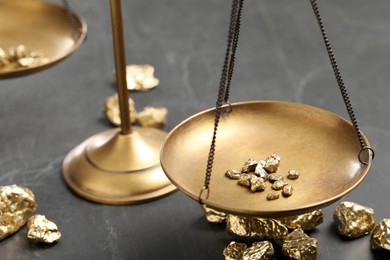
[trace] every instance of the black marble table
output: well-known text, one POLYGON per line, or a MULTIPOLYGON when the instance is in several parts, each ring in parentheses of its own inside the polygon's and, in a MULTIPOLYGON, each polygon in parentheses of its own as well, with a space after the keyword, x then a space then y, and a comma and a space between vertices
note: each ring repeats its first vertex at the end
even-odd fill
MULTIPOLYGON (((198 204, 179 192, 149 203, 129 206, 112 206, 97 204, 84 200, 73 194, 64 183, 61 172, 62 160, 72 148, 94 134, 112 127, 102 114, 103 100, 116 92, 111 80, 114 66, 109 8, 109 1, 70 1, 73 8, 85 18, 88 24, 88 38, 84 45, 69 58, 52 68, 30 76, 0 81, 0 185, 18 184, 28 187, 35 193, 39 206, 37 213, 42 213, 57 223, 63 235, 59 243, 50 247, 38 247, 27 242, 25 228, 0 243, 0 259, 199 259, 223 259, 222 250, 233 239, 222 226, 207 223, 198 204)), ((152 64, 160 81, 159 87, 149 92, 132 94, 139 111, 145 106, 166 106, 170 111, 166 132, 189 116, 214 105, 225 50, 230 1, 216 0, 123 0, 127 61, 133 64, 152 64)), ((245 4, 241 38, 238 50, 231 96, 232 101, 253 100, 284 100, 314 105, 328 110, 347 118, 347 114, 331 69, 309 1, 275 1, 247 0, 245 4)), ((366 1, 360 0, 318 1, 322 15, 361 127, 376 151, 376 157, 369 174, 360 186, 344 198, 374 208, 377 221, 390 216, 389 188, 390 148, 390 90, 390 2, 386 0, 366 1)), ((370 251, 369 236, 351 240, 341 238, 335 230, 332 217, 336 204, 323 209, 325 222, 310 234, 319 241, 318 259, 390 259, 390 254, 370 251)))

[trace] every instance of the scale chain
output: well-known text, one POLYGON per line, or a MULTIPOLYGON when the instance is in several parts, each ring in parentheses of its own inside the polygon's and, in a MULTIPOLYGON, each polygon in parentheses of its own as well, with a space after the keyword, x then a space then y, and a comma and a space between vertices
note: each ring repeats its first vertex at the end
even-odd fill
POLYGON ((72 28, 72 37, 76 40, 78 37, 78 28, 77 23, 72 10, 71 8, 68 0, 62 0, 66 13, 67 16, 72 28))
POLYGON ((361 149, 358 156, 359 161, 364 164, 368 162, 362 161, 361 156, 362 151, 366 150, 370 150, 372 154, 372 160, 375 154, 373 149, 365 145, 361 132, 359 128, 357 120, 351 103, 349 97, 347 90, 340 72, 339 66, 338 65, 329 39, 325 30, 324 25, 321 18, 316 0, 310 0, 311 5, 318 24, 319 25, 322 36, 331 65, 338 85, 345 105, 356 134, 360 144, 361 149))
POLYGON ((221 76, 217 100, 215 109, 214 127, 212 139, 209 152, 204 183, 204 185, 199 195, 199 202, 202 203, 202 193, 207 189, 207 198, 209 194, 209 187, 212 171, 215 153, 216 141, 216 137, 223 103, 228 101, 229 96, 230 84, 234 68, 234 63, 239 34, 243 4, 243 0, 233 0, 232 5, 232 9, 230 18, 230 22, 228 36, 228 42, 221 76))

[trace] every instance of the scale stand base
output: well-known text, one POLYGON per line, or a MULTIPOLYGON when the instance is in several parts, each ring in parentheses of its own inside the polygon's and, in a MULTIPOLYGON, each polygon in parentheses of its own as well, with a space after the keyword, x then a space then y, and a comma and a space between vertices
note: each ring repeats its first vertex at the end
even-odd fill
POLYGON ((160 148, 162 143, 165 139, 166 133, 160 130, 149 128, 133 127, 132 133, 127 135, 122 135, 119 128, 113 129, 99 133, 89 138, 72 150, 65 158, 63 164, 63 176, 66 183, 75 193, 88 200, 101 203, 118 205, 129 204, 133 204, 155 199, 168 194, 176 189, 170 182, 165 175, 161 167, 159 159, 160 148))

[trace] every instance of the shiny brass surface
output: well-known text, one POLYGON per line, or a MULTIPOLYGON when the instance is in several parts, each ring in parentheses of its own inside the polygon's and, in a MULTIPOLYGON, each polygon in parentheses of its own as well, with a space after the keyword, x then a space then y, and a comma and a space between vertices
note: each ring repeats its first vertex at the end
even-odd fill
MULTIPOLYGON (((331 204, 354 189, 364 179, 371 165, 368 154, 363 154, 369 162, 366 166, 358 161, 360 146, 353 128, 349 122, 334 114, 319 108, 295 103, 272 101, 252 101, 232 104, 233 109, 227 118, 221 117, 217 138, 216 152, 208 197, 203 200, 208 206, 224 212, 242 215, 251 215, 263 217, 278 217, 302 214, 331 204), (303 173, 298 180, 294 181, 294 195, 288 198, 283 198, 273 201, 266 201, 267 192, 253 193, 237 184, 225 176, 226 169, 234 169, 251 157, 255 159, 265 158, 271 153, 278 153, 283 159, 277 171, 285 174, 289 170, 296 167, 303 173), (337 168, 333 163, 337 161, 337 168)), ((212 134, 214 118, 214 108, 193 116, 181 123, 168 136, 161 151, 161 164, 169 179, 181 190, 196 201, 204 184, 205 170, 212 134)), ((364 137, 367 146, 369 141, 364 137)))
POLYGON ((39 71, 54 65, 68 56, 81 46, 86 37, 87 30, 87 26, 83 18, 74 12, 76 30, 75 33, 71 24, 68 18, 64 7, 54 4, 37 0, 0 0, 0 15, 1 19, 0 28, 0 47, 6 50, 15 45, 24 44, 28 50, 40 50, 46 60, 41 63, 34 64, 28 67, 16 66, 9 64, 0 68, 0 79, 22 76, 39 71))
POLYGON ((333 217, 338 231, 340 235, 352 238, 354 238, 369 234, 374 227, 375 223, 374 209, 360 205, 356 203, 346 201, 341 203, 335 210, 333 217))
POLYGON ((166 137, 166 133, 160 130, 149 128, 133 127, 133 133, 126 135, 122 135, 119 128, 112 129, 95 135, 86 140, 71 151, 66 157, 63 164, 63 175, 66 182, 72 190, 84 198, 101 203, 114 204, 130 204, 153 199, 162 196, 175 190, 175 187, 169 182, 161 168, 159 161, 159 151, 161 144, 166 137))
POLYGON ((29 218, 27 222, 27 238, 31 241, 35 243, 52 243, 56 242, 61 238, 61 234, 56 224, 53 222, 49 220, 43 215, 38 214, 29 218))
POLYGON ((15 185, 11 185, 7 186, 1 186, 0 189, 0 241, 6 237, 18 231, 27 221, 30 215, 35 212, 38 206, 36 202, 35 197, 31 190, 27 188, 21 186, 15 185))

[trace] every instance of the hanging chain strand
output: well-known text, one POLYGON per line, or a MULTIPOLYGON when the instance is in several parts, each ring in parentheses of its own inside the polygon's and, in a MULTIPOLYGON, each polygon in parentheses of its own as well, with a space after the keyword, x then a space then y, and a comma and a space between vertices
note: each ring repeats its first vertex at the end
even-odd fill
POLYGON ((69 21, 72 28, 72 36, 75 41, 78 37, 78 34, 79 32, 76 19, 73 13, 68 0, 62 0, 65 10, 67 16, 69 21))
POLYGON ((361 152, 365 150, 370 150, 372 154, 372 160, 374 157, 374 151, 372 148, 365 145, 361 132, 359 128, 355 114, 351 104, 347 90, 343 80, 338 66, 336 60, 331 44, 325 30, 324 25, 320 16, 319 10, 317 5, 316 0, 310 0, 311 5, 315 16, 321 31, 321 32, 330 61, 333 70, 344 102, 351 121, 359 141, 361 149, 358 157, 360 162, 366 164, 368 163, 361 160, 360 156, 361 152))
POLYGON ((199 202, 202 203, 202 196, 203 192, 207 190, 207 199, 209 192, 209 187, 212 171, 213 165, 216 146, 216 137, 223 103, 225 98, 227 86, 230 86, 231 74, 233 73, 234 63, 234 58, 238 40, 238 36, 236 36, 239 31, 241 16, 243 4, 243 0, 233 0, 232 5, 232 9, 230 19, 229 31, 228 36, 228 44, 225 57, 221 75, 218 96, 215 109, 214 127, 213 134, 208 157, 206 171, 205 176, 204 185, 199 195, 199 202), (229 84, 227 85, 227 81, 229 84))
POLYGON ((225 103, 229 103, 231 81, 234 69, 236 52, 240 32, 241 20, 242 9, 243 5, 243 1, 240 1, 240 5, 237 16, 236 21, 234 28, 234 36, 231 45, 232 43, 232 49, 229 62, 229 69, 227 77, 227 84, 226 82, 224 101, 225 103))

